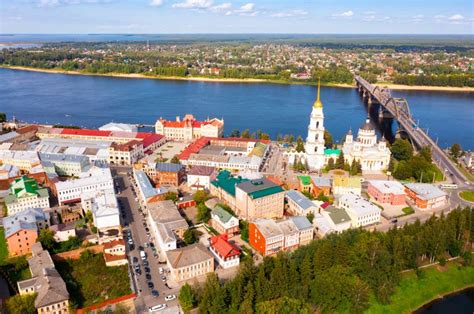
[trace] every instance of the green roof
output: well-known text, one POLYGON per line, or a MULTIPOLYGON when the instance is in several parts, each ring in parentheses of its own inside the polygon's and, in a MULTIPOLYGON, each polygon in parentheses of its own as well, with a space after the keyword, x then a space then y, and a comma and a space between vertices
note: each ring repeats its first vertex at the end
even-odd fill
POLYGON ((40 188, 34 178, 30 178, 26 176, 17 179, 11 184, 10 189, 10 194, 4 198, 6 204, 10 204, 14 203, 20 198, 26 197, 30 197, 36 195, 40 197, 49 197, 48 191, 44 188, 40 188))
POLYGON ((312 184, 310 176, 298 176, 298 178, 304 186, 305 185, 310 185, 312 184))
POLYGON ((350 217, 345 210, 341 208, 337 208, 331 205, 327 207, 323 210, 329 213, 329 215, 334 223, 335 224, 339 224, 345 222, 351 221, 350 217))
POLYGON ((259 157, 263 157, 264 154, 266 149, 267 145, 263 144, 264 143, 257 142, 255 146, 251 152, 250 152, 249 156, 253 156, 254 155, 259 157))
POLYGON ((285 191, 279 186, 274 186, 261 190, 256 191, 248 194, 253 199, 255 199, 278 193, 285 191))
POLYGON ((324 152, 325 155, 339 155, 341 152, 341 150, 339 149, 325 149, 324 152))
POLYGON ((218 216, 220 221, 224 223, 227 223, 233 216, 221 207, 220 206, 216 206, 212 211, 212 214, 218 216))
POLYGON ((222 189, 232 196, 235 196, 235 186, 240 183, 249 181, 248 179, 244 179, 240 176, 236 177, 232 176, 230 172, 226 170, 223 170, 217 175, 216 180, 212 181, 211 184, 218 188, 222 189))

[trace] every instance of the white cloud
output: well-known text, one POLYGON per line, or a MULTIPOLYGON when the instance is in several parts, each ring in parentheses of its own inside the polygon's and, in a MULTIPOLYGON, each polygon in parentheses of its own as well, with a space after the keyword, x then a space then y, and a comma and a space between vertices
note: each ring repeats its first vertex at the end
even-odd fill
POLYGON ((344 11, 346 12, 332 14, 332 17, 337 17, 350 18, 354 16, 354 12, 351 10, 347 10, 349 11, 344 11))
POLYGON ((206 9, 212 6, 213 2, 212 0, 186 0, 186 1, 178 3, 173 4, 172 7, 175 8, 194 9, 206 9))
POLYGON ((163 5, 164 1, 165 0, 151 0, 150 4, 151 6, 155 6, 158 7, 163 5))
POLYGON ((39 0, 34 2, 40 7, 53 7, 63 5, 73 5, 86 4, 90 4, 109 3, 113 1, 114 0, 39 0))
POLYGON ((233 11, 233 13, 234 13, 245 16, 256 16, 259 12, 254 10, 255 6, 255 4, 253 3, 246 3, 239 8, 233 11))
POLYGON ((375 15, 376 13, 376 11, 367 11, 363 13, 366 15, 375 15))
POLYGON ((412 17, 414 19, 422 19, 425 17, 423 16, 425 15, 419 14, 412 17))
POLYGON ((297 9, 295 10, 275 13, 270 15, 272 17, 281 18, 299 16, 303 16, 308 15, 308 12, 304 10, 297 9))
POLYGON ((228 11, 232 6, 232 4, 228 2, 227 3, 223 3, 218 5, 216 5, 209 7, 209 11, 216 13, 222 12, 224 11, 228 11))
POLYGON ((464 20, 464 16, 463 16, 459 14, 457 14, 450 16, 448 19, 448 20, 453 21, 460 21, 464 20))

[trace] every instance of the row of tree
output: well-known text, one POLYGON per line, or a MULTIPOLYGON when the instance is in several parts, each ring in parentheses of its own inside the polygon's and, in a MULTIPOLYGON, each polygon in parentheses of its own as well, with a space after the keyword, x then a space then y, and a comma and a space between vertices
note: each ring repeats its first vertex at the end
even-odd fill
POLYGON ((474 87, 474 74, 452 74, 430 75, 416 75, 400 74, 395 76, 393 80, 395 84, 411 85, 430 86, 450 86, 463 87, 467 86, 470 87, 474 87))
POLYGON ((471 265, 471 249, 474 226, 472 208, 458 209, 445 216, 432 217, 423 224, 418 221, 398 229, 394 228, 385 233, 375 231, 371 232, 360 229, 349 230, 341 234, 332 234, 321 240, 311 242, 309 245, 301 247, 292 253, 280 253, 275 257, 265 257, 262 264, 254 266, 251 260, 243 262, 235 278, 222 284, 214 273, 209 275, 204 285, 184 285, 180 291, 179 298, 180 305, 186 312, 197 306, 200 313, 275 313, 275 309, 287 308, 289 313, 309 313, 318 310, 325 312, 344 312, 361 313, 368 308, 369 300, 372 296, 380 303, 389 303, 391 295, 399 282, 401 269, 417 269, 421 265, 437 260, 442 261, 449 257, 463 255, 465 265, 471 265))

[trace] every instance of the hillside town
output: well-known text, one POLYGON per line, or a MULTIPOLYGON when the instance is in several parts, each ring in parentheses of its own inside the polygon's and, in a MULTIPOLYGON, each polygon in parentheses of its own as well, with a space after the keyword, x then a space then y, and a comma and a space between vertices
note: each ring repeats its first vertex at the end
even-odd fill
MULTIPOLYGON (((200 120, 189 113, 172 121, 157 116, 154 132, 140 132, 135 124, 109 123, 96 129, 85 129, 47 125, 26 125, 14 120, 3 122, 0 138, 0 195, 3 205, 2 222, 5 247, 9 258, 26 258, 25 271, 29 275, 21 277, 6 274, 12 289, 21 295, 34 293, 34 305, 38 313, 67 313, 73 309, 96 310, 126 307, 127 311, 179 311, 177 296, 182 286, 204 281, 207 273, 216 273, 219 279, 228 280, 236 276, 241 261, 251 260, 258 265, 264 258, 291 251, 334 234, 353 229, 388 231, 392 228, 446 214, 463 203, 452 191, 458 188, 445 177, 440 180, 396 180, 390 170, 394 152, 384 138, 378 138, 370 118, 355 132, 348 130, 343 145, 327 147, 325 140, 324 107, 319 91, 309 119, 307 140, 297 147, 262 138, 225 137, 224 119, 210 118, 200 120), (126 288, 117 293, 90 300, 74 275, 89 259, 101 265, 102 269, 116 269, 126 288), (70 290, 72 283, 81 287, 70 290)), ((113 280, 101 272, 104 281, 113 280)))

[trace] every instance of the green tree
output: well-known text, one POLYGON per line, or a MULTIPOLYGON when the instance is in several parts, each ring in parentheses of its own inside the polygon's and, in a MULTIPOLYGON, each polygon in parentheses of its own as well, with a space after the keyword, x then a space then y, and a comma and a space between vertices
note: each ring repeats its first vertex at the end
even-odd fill
POLYGON ((306 215, 307 219, 311 222, 309 223, 313 223, 314 217, 315 219, 314 213, 311 212, 306 215))
POLYGON ((242 138, 246 139, 250 139, 251 137, 250 130, 248 129, 244 129, 246 130, 242 131, 241 136, 242 138))
POLYGON ((329 158, 328 162, 327 167, 328 170, 332 170, 335 169, 335 162, 333 158, 329 158))
POLYGON ((413 170, 410 162, 403 160, 398 163, 396 168, 394 172, 393 173, 393 177, 399 180, 405 180, 410 178, 413 174, 413 170))
POLYGON ((326 196, 325 196, 323 192, 320 192, 316 199, 316 200, 324 202, 328 202, 329 200, 330 199, 326 196))
POLYGON ((6 304, 6 309, 9 314, 36 314, 35 301, 37 294, 33 293, 34 294, 29 294, 21 295, 17 294, 7 299, 6 304))
POLYGON ((237 129, 233 129, 229 136, 230 137, 240 137, 240 131, 237 129))
POLYGON ((176 202, 178 199, 179 198, 177 193, 173 192, 167 192, 165 196, 165 200, 173 200, 171 201, 176 202))
POLYGON ((193 229, 188 229, 184 232, 183 236, 183 240, 186 245, 189 245, 197 242, 198 241, 197 230, 193 229))
POLYGON ((325 147, 330 148, 333 146, 333 138, 329 131, 326 129, 325 128, 324 135, 325 147))
POLYGON ((209 198, 209 194, 207 191, 203 190, 198 190, 193 196, 194 202, 195 200, 197 204, 201 204, 208 200, 209 198))
POLYGON ((431 150, 428 146, 424 146, 419 152, 419 156, 426 160, 428 163, 432 163, 432 155, 431 150))
POLYGON ((52 230, 46 229, 41 229, 39 234, 38 241, 41 242, 42 246, 49 251, 52 251, 56 243, 55 239, 54 238, 54 233, 52 230))
POLYGON ((343 151, 341 149, 341 151, 336 161, 335 168, 338 169, 344 169, 345 164, 345 160, 343 151))
POLYGON ((178 156, 176 154, 175 157, 174 155, 170 161, 171 163, 176 164, 180 164, 180 161, 178 156))
POLYGON ((212 217, 210 216, 211 210, 203 203, 201 203, 197 205, 198 213, 197 211, 196 220, 199 222, 207 222, 212 217))
POLYGON ((413 155, 413 150, 412 146, 408 140, 402 139, 396 139, 394 143, 392 144, 391 149, 392 154, 394 158, 400 161, 403 160, 408 161, 413 155))
POLYGON ((301 136, 298 136, 296 144, 296 151, 299 152, 304 152, 304 150, 305 152, 304 143, 301 136))
POLYGON ((6 122, 7 120, 7 118, 6 113, 0 112, 0 123, 6 122))
POLYGON ((450 150, 450 154, 455 158, 459 157, 462 150, 461 145, 457 143, 455 143, 451 146, 450 150))
POLYGON ((191 309, 195 307, 196 303, 196 299, 192 288, 188 283, 185 283, 181 288, 179 293, 178 300, 181 307, 185 313, 189 313, 191 309))

